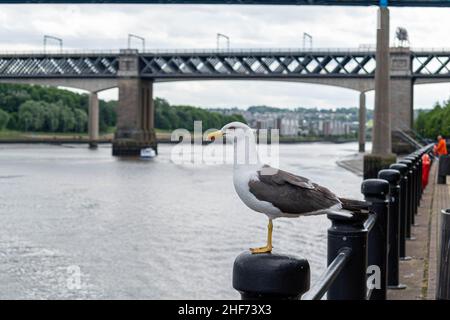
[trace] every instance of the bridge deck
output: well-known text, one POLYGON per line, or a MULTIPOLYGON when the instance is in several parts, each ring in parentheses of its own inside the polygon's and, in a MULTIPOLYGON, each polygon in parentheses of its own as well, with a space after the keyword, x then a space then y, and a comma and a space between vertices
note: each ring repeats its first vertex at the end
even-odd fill
POLYGON ((436 285, 437 251, 437 240, 439 235, 438 222, 441 209, 450 207, 450 185, 442 185, 436 184, 437 178, 437 164, 436 162, 431 170, 429 184, 424 192, 416 220, 416 226, 413 227, 412 234, 415 240, 407 241, 406 246, 406 253, 413 259, 406 261, 401 261, 400 266, 400 282, 409 286, 404 290, 388 290, 388 299, 393 300, 435 299, 436 285))
MULTIPOLYGON (((115 3, 138 4, 190 4, 231 5, 300 5, 309 6, 313 5, 330 6, 378 6, 381 2, 378 0, 0 0, 0 3, 14 4, 21 3, 104 3, 115 3)), ((450 5, 449 0, 389 0, 389 6, 408 7, 449 7, 450 5)))
MULTIPOLYGON (((347 78, 351 79, 374 78, 376 65, 375 52, 362 49, 342 51, 301 50, 291 51, 283 49, 256 51, 242 49, 237 51, 222 51, 218 50, 204 51, 183 51, 142 53, 135 51, 125 59, 136 59, 137 71, 140 77, 163 80, 204 79, 281 79, 285 80, 314 78, 329 79, 338 79, 347 78)), ((85 78, 115 78, 120 76, 120 70, 119 61, 125 56, 120 53, 94 53, 64 52, 62 53, 0 53, 0 79, 85 78)), ((397 63, 392 76, 411 77, 415 79, 450 79, 450 51, 411 51, 407 48, 392 48, 391 53, 395 55, 397 63)), ((122 63, 124 69, 128 63, 122 63)))

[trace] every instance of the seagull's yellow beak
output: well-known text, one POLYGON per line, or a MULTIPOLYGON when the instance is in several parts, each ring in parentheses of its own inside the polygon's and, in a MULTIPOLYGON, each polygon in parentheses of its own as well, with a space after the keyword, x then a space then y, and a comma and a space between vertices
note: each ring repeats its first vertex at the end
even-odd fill
POLYGON ((224 135, 223 131, 219 130, 212 132, 207 135, 207 140, 209 141, 213 141, 218 138, 220 138, 224 135))

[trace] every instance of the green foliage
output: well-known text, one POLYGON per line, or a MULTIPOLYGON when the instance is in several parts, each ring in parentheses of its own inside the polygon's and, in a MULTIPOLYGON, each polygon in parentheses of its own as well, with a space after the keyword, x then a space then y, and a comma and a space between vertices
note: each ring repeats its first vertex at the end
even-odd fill
POLYGON ((269 113, 267 112, 274 113, 278 113, 290 111, 289 109, 283 108, 279 108, 267 106, 252 106, 248 108, 247 111, 254 113, 269 113))
MULTIPOLYGON (((0 111, 2 110, 9 115, 9 120, 6 125, 7 129, 14 130, 52 132, 86 132, 88 120, 88 94, 79 94, 66 90, 50 87, 46 87, 31 85, 0 84, 0 111)), ((116 124, 116 111, 117 101, 107 101, 99 100, 100 131, 105 131, 116 124)))
POLYGON ((38 101, 28 100, 22 104, 19 108, 17 119, 17 123, 18 129, 25 131, 59 132, 86 132, 88 117, 85 110, 79 109, 72 109, 63 104, 63 102, 49 103, 38 101))
POLYGON ((0 109, 0 130, 4 130, 7 125, 10 119, 10 115, 6 112, 0 109))
POLYGON ((234 121, 246 122, 241 115, 223 115, 219 113, 210 111, 200 108, 189 106, 171 106, 165 99, 155 98, 155 125, 157 129, 172 130, 182 128, 192 131, 194 130, 194 121, 202 121, 203 130, 214 128, 220 128, 227 123, 234 121))
POLYGON ((10 113, 14 112, 18 112, 20 106, 28 100, 50 103, 62 102, 62 104, 72 109, 79 108, 87 111, 88 105, 88 96, 85 94, 78 94, 73 92, 52 87, 45 87, 33 85, 7 84, 0 84, 0 105, 3 110, 10 113))
MULTIPOLYGON (((75 93, 65 90, 54 88, 30 85, 0 84, 0 111, 3 110, 0 116, 0 128, 5 127, 11 130, 50 132, 86 132, 88 121, 88 95, 75 93)), ((246 122, 241 115, 224 115, 220 113, 191 106, 171 106, 165 99, 155 98, 155 125, 157 129, 172 130, 182 127, 193 132, 194 126, 194 121, 202 121, 203 130, 211 128, 220 128, 227 123, 233 121, 246 122)), ((117 118, 116 112, 117 101, 107 101, 99 100, 100 131, 106 131, 111 127, 115 126, 117 118)))
POLYGON ((442 135, 446 137, 450 137, 450 99, 443 102, 443 104, 436 103, 433 109, 429 110, 420 110, 415 122, 415 128, 419 134, 427 138, 435 139, 437 135, 442 135))

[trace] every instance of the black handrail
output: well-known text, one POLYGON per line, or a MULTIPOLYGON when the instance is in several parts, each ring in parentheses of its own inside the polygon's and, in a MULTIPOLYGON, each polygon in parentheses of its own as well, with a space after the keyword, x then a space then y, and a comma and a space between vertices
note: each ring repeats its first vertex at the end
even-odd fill
POLYGON ((324 295, 342 270, 345 266, 349 258, 351 253, 351 249, 345 246, 339 253, 333 261, 328 267, 326 271, 322 274, 313 287, 304 296, 301 300, 320 300, 324 295))
POLYGON ((370 214, 369 217, 364 224, 364 227, 370 232, 375 224, 377 219, 377 216, 374 214, 370 214))
POLYGON ((329 212, 328 217, 332 223, 328 231, 328 251, 327 255, 328 267, 310 290, 310 273, 308 260, 291 256, 242 254, 236 259, 233 274, 233 286, 240 292, 243 299, 265 299, 269 298, 288 299, 300 299, 303 294, 303 300, 320 300, 327 292, 327 298, 333 300, 379 300, 386 299, 387 288, 400 289, 406 287, 399 283, 398 264, 400 258, 405 258, 405 240, 411 236, 411 228, 423 191, 421 184, 422 178, 422 156, 429 153, 431 162, 435 159, 432 154, 433 144, 430 144, 406 156, 407 160, 402 160, 379 172, 378 179, 367 179, 362 182, 362 192, 369 205, 369 213, 363 211, 353 212, 329 212), (379 286, 368 286, 368 265, 379 268, 379 286))

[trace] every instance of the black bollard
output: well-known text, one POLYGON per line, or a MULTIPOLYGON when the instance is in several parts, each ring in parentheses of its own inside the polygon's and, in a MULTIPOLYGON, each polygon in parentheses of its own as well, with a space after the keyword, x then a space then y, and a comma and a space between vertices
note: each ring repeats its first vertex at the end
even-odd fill
POLYGON ((400 171, 393 169, 380 170, 377 178, 385 180, 389 183, 389 215, 388 228, 389 232, 388 241, 388 254, 387 277, 387 282, 388 288, 395 289, 403 289, 407 287, 399 284, 399 251, 400 239, 399 235, 400 227, 400 214, 399 210, 400 206, 400 187, 401 175, 400 171))
POLYGON ((399 163, 391 164, 390 168, 393 169, 398 170, 401 174, 400 188, 399 207, 399 253, 400 259, 405 260, 411 259, 406 256, 406 235, 407 213, 407 201, 408 201, 407 197, 408 169, 407 165, 399 163))
POLYGON ((412 161, 408 160, 400 160, 399 163, 404 164, 408 166, 407 182, 406 191, 407 195, 406 212, 406 239, 409 240, 413 240, 413 238, 411 234, 411 221, 413 201, 412 196, 412 181, 413 177, 412 172, 412 161))
POLYGON ((450 255, 450 209, 441 210, 440 225, 440 237, 438 253, 439 254, 438 265, 437 285, 436 294, 436 300, 450 300, 450 267, 449 263, 450 255))
POLYGON ((327 300, 365 300, 367 293, 367 252, 368 232, 364 226, 364 222, 367 220, 368 214, 362 213, 342 212, 328 213, 328 218, 331 220, 332 224, 328 231, 328 253, 327 255, 328 265, 335 259, 342 249, 347 248, 351 250, 350 256, 345 266, 333 282, 327 293, 327 300))
POLYGON ((421 162, 419 157, 417 154, 413 153, 412 155, 405 157, 405 159, 408 159, 413 161, 415 166, 415 183, 414 194, 415 198, 414 207, 415 209, 414 212, 416 216, 418 212, 418 206, 419 208, 420 202, 419 186, 421 183, 421 173, 420 175, 421 169, 421 162))
POLYGON ((442 156, 438 156, 438 172, 437 183, 440 184, 446 184, 447 182, 446 177, 450 172, 450 156, 446 155, 440 155, 442 156))
POLYGON ((308 260, 291 256, 275 254, 253 254, 247 251, 240 254, 236 259, 234 263, 232 285, 241 295, 242 300, 254 300, 277 299, 295 300, 300 298, 310 287, 310 268, 308 260))
POLYGON ((422 185, 423 166, 423 162, 422 158, 423 152, 417 152, 419 167, 419 171, 418 178, 419 176, 418 191, 418 206, 420 206, 420 203, 422 199, 422 192, 423 194, 422 185))
POLYGON ((388 199, 389 193, 389 184, 387 181, 379 179, 368 179, 363 181, 361 188, 361 190, 365 197, 366 201, 371 202, 370 210, 376 214, 376 220, 372 230, 370 230, 368 238, 368 264, 369 268, 373 267, 376 275, 376 271, 375 267, 378 267, 379 275, 379 280, 375 276, 375 281, 370 298, 370 300, 386 300, 387 284, 387 266, 388 256, 387 252, 389 228, 388 229, 389 213, 389 203, 388 199))
POLYGON ((416 175, 416 187, 415 191, 416 197, 416 209, 415 214, 417 215, 418 213, 418 209, 420 205, 420 195, 421 175, 421 171, 422 163, 419 155, 417 154, 413 154, 414 158, 415 156, 416 170, 417 170, 416 175))
POLYGON ((412 201, 411 206, 412 204, 411 211, 412 211, 411 216, 411 225, 413 226, 417 225, 415 223, 415 216, 417 212, 417 196, 416 192, 417 186, 417 164, 415 160, 415 157, 411 156, 408 156, 403 159, 408 160, 412 161, 412 168, 411 166, 412 172, 412 181, 411 195, 412 201))

